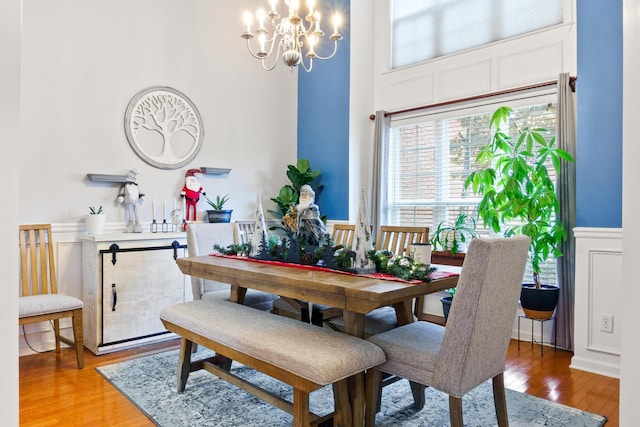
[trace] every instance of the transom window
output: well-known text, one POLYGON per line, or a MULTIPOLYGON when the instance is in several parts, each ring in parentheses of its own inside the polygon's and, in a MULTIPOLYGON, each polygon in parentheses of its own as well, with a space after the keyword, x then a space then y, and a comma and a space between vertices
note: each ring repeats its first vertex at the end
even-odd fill
POLYGON ((402 67, 479 46, 557 25, 563 23, 563 8, 564 0, 428 0, 424 1, 408 0, 391 0, 392 52, 392 68, 402 67))

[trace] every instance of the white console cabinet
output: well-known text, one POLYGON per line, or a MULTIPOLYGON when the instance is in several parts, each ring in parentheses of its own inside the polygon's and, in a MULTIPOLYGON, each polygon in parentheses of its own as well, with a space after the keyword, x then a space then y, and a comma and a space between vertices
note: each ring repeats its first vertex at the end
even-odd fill
POLYGON ((84 343, 86 348, 98 355, 176 337, 164 328, 159 317, 161 310, 167 306, 185 301, 192 298, 190 286, 175 262, 175 258, 186 256, 186 234, 178 232, 160 233, 127 233, 96 235, 82 235, 82 298, 84 302, 83 321, 84 343))

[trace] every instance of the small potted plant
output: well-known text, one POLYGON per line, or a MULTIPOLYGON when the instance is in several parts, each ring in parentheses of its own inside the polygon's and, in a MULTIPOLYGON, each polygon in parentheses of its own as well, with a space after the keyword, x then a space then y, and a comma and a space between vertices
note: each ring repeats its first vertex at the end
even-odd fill
POLYGON ((92 235, 96 235, 103 234, 106 217, 103 211, 102 205, 97 208, 91 205, 89 208, 90 213, 86 216, 85 220, 87 226, 88 234, 92 235))
POLYGON ((448 319, 448 317, 453 298, 455 294, 456 290, 456 288, 450 288, 445 290, 449 295, 444 297, 441 297, 441 301, 443 309, 444 319, 445 317, 445 324, 448 319))
POLYGON ((229 194, 223 195, 225 196, 216 195, 215 201, 210 199, 205 195, 204 196, 206 200, 212 208, 212 210, 207 210, 208 219, 209 223, 229 223, 231 219, 232 210, 223 209, 225 204, 230 198, 229 194))
POLYGON ((454 255, 459 252, 464 252, 466 249, 467 241, 471 239, 479 237, 476 228, 476 220, 472 217, 470 217, 466 214, 460 213, 455 222, 443 221, 439 224, 432 237, 431 242, 435 249, 437 247, 444 251, 449 251, 454 255))

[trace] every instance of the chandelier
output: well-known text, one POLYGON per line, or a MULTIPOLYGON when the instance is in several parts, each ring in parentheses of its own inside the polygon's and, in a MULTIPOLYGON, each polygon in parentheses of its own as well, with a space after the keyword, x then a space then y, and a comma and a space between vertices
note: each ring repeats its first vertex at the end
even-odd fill
POLYGON ((314 9, 316 0, 306 0, 307 14, 303 19, 300 15, 300 0, 285 0, 285 5, 289 7, 287 16, 282 18, 276 9, 277 0, 269 0, 270 10, 259 9, 255 14, 258 26, 255 30, 257 37, 257 43, 251 41, 255 36, 251 29, 253 16, 250 11, 245 11, 244 20, 247 29, 240 36, 246 40, 249 52, 255 58, 260 60, 264 69, 271 72, 277 64, 277 58, 281 56, 284 63, 292 68, 301 65, 307 72, 311 71, 314 59, 325 60, 335 56, 338 42, 343 36, 339 33, 340 15, 336 12, 333 18, 334 30, 330 37, 334 44, 332 53, 325 57, 319 56, 316 49, 324 33, 320 26, 321 22, 320 13, 314 9), (270 20, 273 33, 268 37, 269 32, 265 26, 265 20, 270 20), (306 51, 303 57, 303 47, 306 51), (306 57, 309 63, 304 63, 306 57), (266 64, 271 61, 271 65, 266 64))

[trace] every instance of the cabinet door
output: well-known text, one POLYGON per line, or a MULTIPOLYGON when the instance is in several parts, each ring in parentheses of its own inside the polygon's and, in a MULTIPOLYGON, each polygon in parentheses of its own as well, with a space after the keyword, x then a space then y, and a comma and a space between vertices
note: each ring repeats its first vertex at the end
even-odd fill
MULTIPOLYGON (((128 251, 116 252, 116 263, 112 264, 112 254, 106 252, 102 256, 103 279, 102 288, 102 344, 106 345, 143 337, 166 333, 159 317, 161 311, 164 307, 185 301, 185 279, 173 258, 174 250, 170 248, 145 248, 128 251)), ((180 249, 179 255, 184 257, 184 250, 180 249)))

